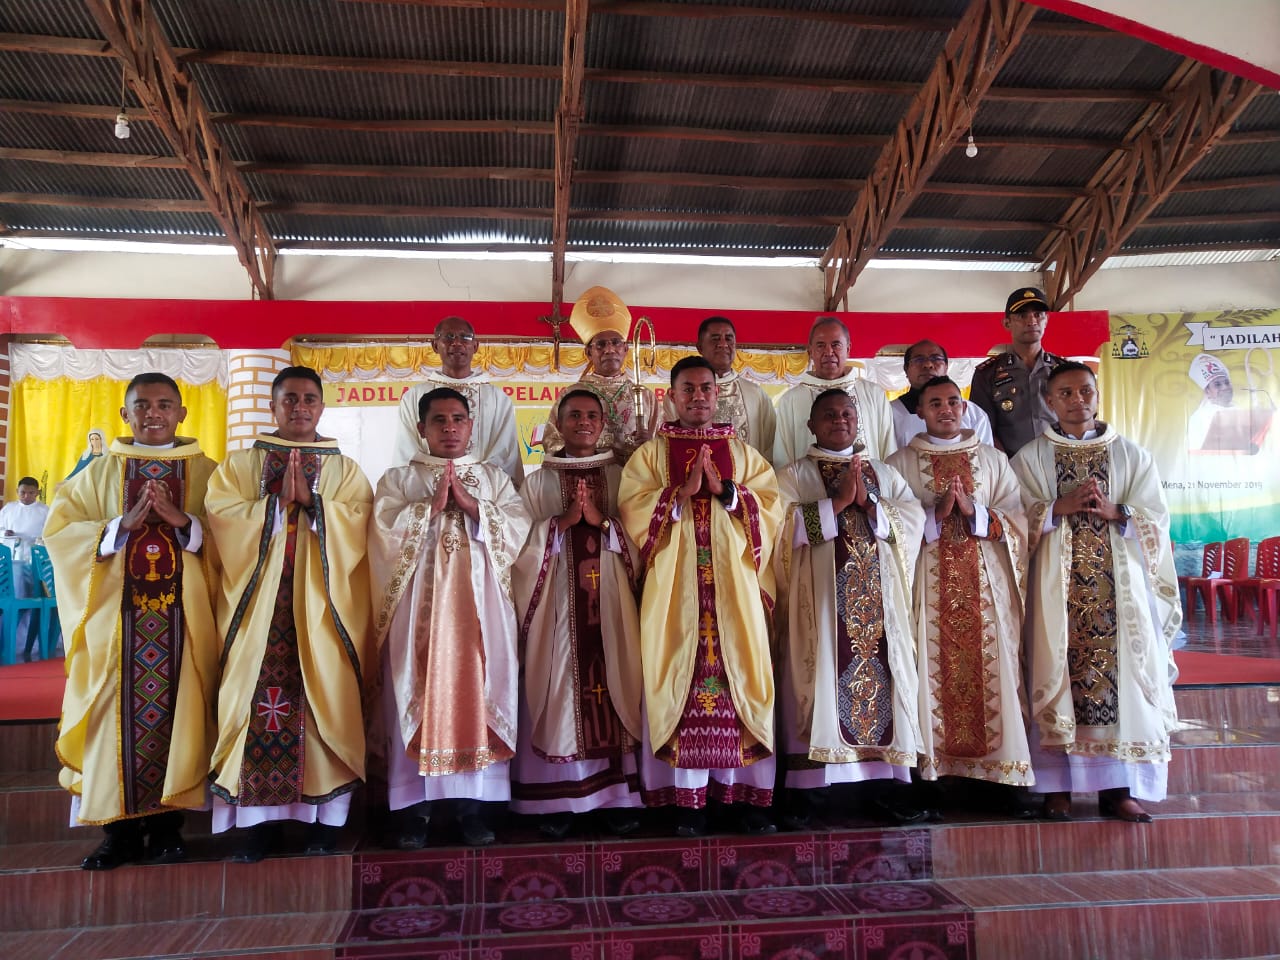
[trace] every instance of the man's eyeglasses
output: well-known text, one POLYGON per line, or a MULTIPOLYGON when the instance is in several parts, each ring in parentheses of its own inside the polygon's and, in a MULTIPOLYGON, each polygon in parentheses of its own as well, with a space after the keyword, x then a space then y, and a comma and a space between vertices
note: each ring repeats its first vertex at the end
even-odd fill
POLYGON ((620 338, 608 339, 592 339, 590 347, 602 350, 619 349, 625 347, 626 341, 620 338))
POLYGON ((441 333, 435 335, 437 339, 447 344, 460 343, 469 343, 475 341, 475 335, 470 333, 441 333))
POLYGON ((934 354, 930 355, 916 355, 911 357, 908 363, 913 365, 936 364, 943 364, 947 363, 947 358, 939 354, 934 354))

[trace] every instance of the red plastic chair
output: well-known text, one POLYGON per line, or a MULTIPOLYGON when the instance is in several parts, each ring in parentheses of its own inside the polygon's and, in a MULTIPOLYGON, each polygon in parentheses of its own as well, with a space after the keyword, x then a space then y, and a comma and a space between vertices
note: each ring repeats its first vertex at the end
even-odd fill
POLYGON ((1270 582, 1280 582, 1280 536, 1266 538, 1259 542, 1255 559, 1253 576, 1237 579, 1234 589, 1235 599, 1235 614, 1237 618, 1246 610, 1252 613, 1255 606, 1261 616, 1263 604, 1262 593, 1263 587, 1270 582))
POLYGON ((1222 576, 1217 578, 1192 578, 1187 587, 1204 600, 1208 622, 1216 622, 1217 600, 1221 596, 1224 619, 1235 620, 1235 586, 1248 572, 1248 558, 1250 542, 1248 538, 1235 538, 1224 542, 1222 559, 1222 576))
POLYGON ((1202 556, 1202 567, 1200 575, 1196 577, 1186 575, 1178 577, 1178 584, 1184 595, 1184 610, 1188 620, 1194 612, 1195 591, 1199 583, 1209 579, 1212 573, 1221 571, 1223 545, 1220 541, 1204 544, 1202 556))

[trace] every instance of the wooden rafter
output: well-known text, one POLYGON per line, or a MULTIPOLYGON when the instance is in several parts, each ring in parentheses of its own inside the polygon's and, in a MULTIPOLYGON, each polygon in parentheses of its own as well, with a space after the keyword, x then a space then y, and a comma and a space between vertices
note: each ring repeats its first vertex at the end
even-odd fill
MULTIPOLYGON (((1051 308, 1061 310, 1112 254, 1118 253, 1126 240, 1140 225, 1157 223, 1150 216, 1187 174, 1224 138, 1231 126, 1262 88, 1258 83, 1225 73, 1193 60, 1185 60, 1166 87, 1168 98, 1147 110, 1126 139, 1126 146, 1108 157, 1089 182, 1088 196, 1072 204, 1061 227, 1053 231, 1036 251, 1046 276, 1045 289, 1051 308)), ((1213 222, 1226 222, 1227 216, 1217 216, 1213 222)), ((1172 218, 1179 226, 1189 218, 1172 218)))
POLYGON ((233 245, 259 297, 272 298, 276 248, 245 185, 215 131, 212 117, 187 69, 179 65, 148 0, 85 0, 85 5, 113 51, 123 62, 134 94, 163 133, 177 157, 181 158, 207 206, 233 245))
MULTIPOLYGON (((251 68, 309 70, 329 72, 510 79, 561 79, 561 69, 551 65, 501 62, 417 60, 413 59, 309 55, 259 51, 174 48, 175 59, 182 64, 194 63, 251 68)), ((898 80, 772 75, 691 73, 687 72, 590 68, 582 71, 586 82, 790 91, 809 91, 830 94, 914 96, 920 87, 916 82, 898 80)), ((1048 99, 1077 102, 1147 102, 1162 95, 1160 90, 1112 88, 991 87, 986 99, 1011 102, 1040 102, 1048 99)), ((28 53, 93 57, 114 56, 108 46, 98 40, 22 34, 0 33, 0 49, 28 53)))
POLYGON ((588 0, 566 0, 562 59, 562 90, 555 118, 555 156, 554 207, 552 225, 552 272, 551 311, 548 321, 552 326, 558 354, 559 326, 562 321, 563 294, 572 187, 579 129, 583 118, 585 54, 588 7, 588 0))
POLYGON ((972 0, 960 22, 948 37, 943 52, 875 165, 852 210, 821 261, 826 274, 826 310, 836 310, 857 277, 897 225, 954 142, 969 128, 976 107, 1019 42, 1035 13, 1035 7, 1020 0, 972 0))

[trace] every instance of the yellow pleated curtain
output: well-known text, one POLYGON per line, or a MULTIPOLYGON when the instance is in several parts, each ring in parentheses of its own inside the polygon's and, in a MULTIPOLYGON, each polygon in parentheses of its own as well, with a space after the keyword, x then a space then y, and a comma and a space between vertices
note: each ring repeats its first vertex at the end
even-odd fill
MULTIPOLYGON (((56 486, 68 476, 88 447, 88 431, 102 429, 108 446, 117 436, 127 436, 131 431, 119 415, 128 381, 104 376, 79 380, 63 376, 47 380, 25 376, 11 385, 6 475, 7 494, 11 499, 16 493, 17 480, 30 475, 41 481, 42 495, 49 502, 56 486)), ((188 416, 178 430, 179 435, 197 437, 205 453, 217 461, 225 456, 227 428, 227 391, 216 382, 194 384, 178 381, 188 416)))

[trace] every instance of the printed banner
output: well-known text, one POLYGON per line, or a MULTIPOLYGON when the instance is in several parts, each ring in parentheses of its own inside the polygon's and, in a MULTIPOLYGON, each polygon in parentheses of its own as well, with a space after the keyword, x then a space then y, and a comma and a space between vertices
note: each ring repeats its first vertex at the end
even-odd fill
POLYGON ((1252 310, 1221 313, 1112 315, 1110 345, 1101 351, 1100 374, 1103 418, 1153 453, 1172 513, 1172 538, 1177 542, 1204 542, 1244 536, 1256 541, 1280 532, 1280 485, 1276 481, 1280 460, 1280 441, 1276 424, 1276 398, 1280 398, 1274 353, 1280 346, 1280 310, 1252 310))

